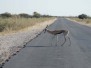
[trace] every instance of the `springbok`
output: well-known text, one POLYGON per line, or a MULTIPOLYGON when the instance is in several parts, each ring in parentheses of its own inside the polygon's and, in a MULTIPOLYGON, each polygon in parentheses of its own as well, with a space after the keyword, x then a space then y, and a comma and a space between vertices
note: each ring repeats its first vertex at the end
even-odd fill
MULTIPOLYGON (((61 46, 63 46, 65 43, 67 39, 66 40, 66 35, 68 38, 70 43, 69 46, 71 45, 71 41, 69 35, 68 37, 69 31, 67 30, 57 30, 51 31, 46 28, 45 31, 46 33, 46 31, 51 34, 55 36, 57 36, 57 42, 58 40, 58 36, 56 35, 61 34, 65 35, 64 36, 65 41, 63 43, 61 46)), ((57 43, 56 41, 56 45, 57 47, 57 43)))

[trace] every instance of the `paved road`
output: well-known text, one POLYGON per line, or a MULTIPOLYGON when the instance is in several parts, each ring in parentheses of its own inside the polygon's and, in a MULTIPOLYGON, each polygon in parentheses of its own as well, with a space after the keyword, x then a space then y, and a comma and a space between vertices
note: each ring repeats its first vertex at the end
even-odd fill
POLYGON ((11 58, 9 62, 7 62, 3 68, 91 68, 91 28, 83 25, 81 25, 77 23, 72 22, 63 18, 57 18, 59 19, 55 21, 52 25, 47 28, 51 30, 60 29, 66 29, 70 31, 70 34, 69 35, 71 39, 71 46, 67 46, 69 45, 69 41, 67 39, 67 42, 63 45, 65 46, 61 46, 61 44, 62 44, 64 40, 63 35, 58 35, 58 45, 56 46, 55 47, 56 43, 56 39, 54 38, 53 40, 53 36, 51 34, 47 33, 43 33, 38 37, 33 40, 34 41, 29 42, 26 46, 27 47, 23 49, 15 56, 11 58))

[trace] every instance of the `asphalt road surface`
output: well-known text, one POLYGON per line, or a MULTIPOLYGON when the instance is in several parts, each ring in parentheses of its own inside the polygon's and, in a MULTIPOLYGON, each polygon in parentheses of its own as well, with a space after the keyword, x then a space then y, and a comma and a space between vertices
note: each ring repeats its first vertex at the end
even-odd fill
POLYGON ((69 40, 67 39, 66 43, 62 46, 60 45, 64 42, 64 38, 62 34, 60 35, 58 35, 58 43, 56 40, 56 38, 53 38, 54 36, 46 32, 47 33, 41 32, 43 33, 36 38, 27 44, 25 48, 23 49, 16 55, 9 60, 9 62, 6 62, 3 68, 91 68, 91 28, 87 26, 81 25, 77 23, 73 22, 63 18, 58 18, 53 24, 48 27, 48 29, 52 30, 63 29, 69 30, 69 36, 71 40, 71 46, 69 46, 69 40), (56 47, 56 42, 57 42, 57 46, 56 47))

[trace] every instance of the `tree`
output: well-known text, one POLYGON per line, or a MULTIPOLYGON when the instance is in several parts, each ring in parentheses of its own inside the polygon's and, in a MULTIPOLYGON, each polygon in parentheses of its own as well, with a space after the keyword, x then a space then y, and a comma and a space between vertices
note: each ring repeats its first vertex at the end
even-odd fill
POLYGON ((41 16, 42 15, 37 12, 34 12, 33 15, 33 17, 40 18, 41 16))
POLYGON ((6 12, 1 14, 0 15, 0 16, 4 18, 11 17, 12 15, 10 13, 6 12))
POLYGON ((85 14, 82 14, 77 17, 80 19, 87 19, 89 17, 85 14))

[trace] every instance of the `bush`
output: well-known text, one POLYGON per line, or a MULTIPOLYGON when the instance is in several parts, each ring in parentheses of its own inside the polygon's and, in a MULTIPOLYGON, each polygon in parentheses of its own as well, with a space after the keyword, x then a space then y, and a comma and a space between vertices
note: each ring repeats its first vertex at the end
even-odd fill
POLYGON ((85 14, 82 14, 77 17, 80 19, 87 19, 89 17, 85 14))
POLYGON ((36 12, 34 12, 33 15, 33 17, 38 18, 42 17, 40 16, 42 15, 36 12))
POLYGON ((0 24, 0 32, 2 32, 5 28, 7 24, 8 23, 3 23, 5 22, 1 23, 0 24))
POLYGON ((42 17, 52 17, 49 15, 42 15, 42 17))
POLYGON ((6 18, 13 16, 9 13, 8 12, 0 14, 1 17, 6 18))
POLYGON ((28 14, 24 13, 19 14, 20 17, 28 18, 32 18, 32 16, 28 14))

